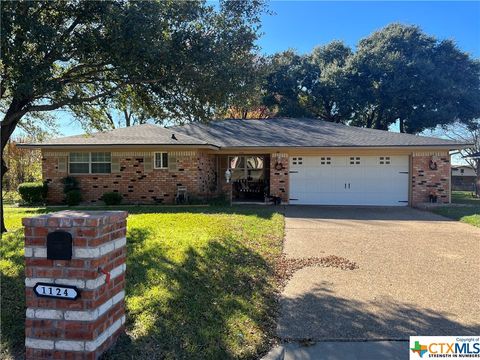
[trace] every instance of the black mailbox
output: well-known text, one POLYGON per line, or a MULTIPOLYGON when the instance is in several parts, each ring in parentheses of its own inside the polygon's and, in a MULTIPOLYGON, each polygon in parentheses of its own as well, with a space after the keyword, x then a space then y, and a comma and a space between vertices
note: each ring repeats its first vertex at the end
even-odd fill
POLYGON ((72 256, 72 236, 70 233, 62 231, 55 231, 47 234, 47 259, 56 260, 71 260, 72 256))

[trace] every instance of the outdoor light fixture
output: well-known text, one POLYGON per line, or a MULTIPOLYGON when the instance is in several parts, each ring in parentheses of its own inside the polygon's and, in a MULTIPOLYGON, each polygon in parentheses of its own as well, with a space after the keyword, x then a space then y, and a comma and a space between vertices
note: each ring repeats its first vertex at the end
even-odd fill
POLYGON ((230 183, 231 176, 231 172, 230 169, 228 169, 225 171, 225 175, 226 183, 230 183))

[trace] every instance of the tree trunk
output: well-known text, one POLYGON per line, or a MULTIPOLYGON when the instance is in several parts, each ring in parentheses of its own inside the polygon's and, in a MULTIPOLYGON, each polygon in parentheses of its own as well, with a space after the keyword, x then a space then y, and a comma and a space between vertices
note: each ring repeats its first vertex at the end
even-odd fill
POLYGON ((399 119, 399 123, 400 133, 405 133, 404 122, 404 120, 403 119, 399 119))
POLYGON ((375 112, 373 109, 372 112, 368 115, 367 116, 366 123, 366 127, 368 128, 372 128, 374 117, 375 119, 375 112))
POLYGON ((0 187, 2 190, 2 194, 0 198, 0 213, 1 211, 0 218, 0 234, 2 234, 7 231, 5 225, 4 220, 3 201, 3 175, 6 171, 7 169, 6 167, 2 155, 1 164, 1 174, 2 184, 0 187))
POLYGON ((477 174, 475 190, 476 194, 476 197, 480 197, 480 158, 478 159, 476 159, 476 174, 477 174))
MULTIPOLYGON (((24 109, 27 104, 29 103, 29 99, 16 100, 18 99, 13 99, 1 123, 0 129, 1 165, 1 170, 0 179, 3 187, 3 179, 4 175, 8 169, 5 162, 4 157, 4 150, 9 140, 19 121, 26 112, 24 109)), ((0 202, 0 233, 3 233, 7 231, 4 221, 3 200, 3 193, 2 198, 0 202)))

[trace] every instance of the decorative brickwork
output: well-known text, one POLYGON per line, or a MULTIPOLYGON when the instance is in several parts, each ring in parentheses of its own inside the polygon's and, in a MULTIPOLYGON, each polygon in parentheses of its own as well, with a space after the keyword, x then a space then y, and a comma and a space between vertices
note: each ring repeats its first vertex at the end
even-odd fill
POLYGON ((198 159, 198 164, 199 188, 199 193, 204 196, 208 196, 217 192, 218 190, 216 166, 216 157, 213 155, 199 154, 198 159))
POLYGON ((27 304, 25 330, 26 340, 26 359, 98 359, 103 352, 111 346, 124 329, 125 317, 124 309, 126 258, 126 211, 97 212, 63 211, 22 220, 25 227, 25 266, 26 304, 27 304), (71 233, 73 240, 72 260, 47 260, 47 235, 55 230, 71 233), (57 298, 39 297, 32 288, 38 283, 76 286, 81 296, 75 300, 57 298))
MULTIPOLYGON (((184 152, 171 153, 169 167, 165 169, 153 169, 151 165, 145 167, 145 161, 153 162, 153 153, 131 153, 112 153, 112 159, 119 159, 119 171, 108 174, 91 174, 71 175, 79 180, 83 198, 83 202, 96 203, 101 202, 102 195, 107 192, 118 192, 122 194, 124 203, 173 203, 175 198, 177 186, 186 186, 190 197, 204 197, 208 195, 214 184, 216 175, 215 168, 215 156, 191 151, 184 152)), ((63 186, 61 180, 68 175, 68 159, 64 156, 51 156, 47 151, 43 155, 43 178, 48 184, 48 194, 47 199, 49 204, 59 204, 64 201, 63 186), (67 162, 67 166, 59 169, 59 163, 67 162)))
POLYGON ((450 176, 451 172, 450 155, 447 153, 414 153, 412 157, 412 172, 411 176, 412 196, 412 206, 416 206, 421 203, 428 202, 430 193, 437 195, 437 202, 442 203, 450 203, 450 176))
POLYGON ((288 154, 273 153, 275 154, 271 154, 270 167, 270 195, 277 196, 281 197, 283 203, 289 203, 289 195, 288 191, 289 187, 288 181, 289 177, 289 159, 288 154))

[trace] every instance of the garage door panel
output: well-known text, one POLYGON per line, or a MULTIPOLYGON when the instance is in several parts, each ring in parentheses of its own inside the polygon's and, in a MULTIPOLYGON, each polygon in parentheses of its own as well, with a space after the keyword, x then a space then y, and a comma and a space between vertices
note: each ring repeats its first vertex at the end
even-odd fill
POLYGON ((349 205, 385 205, 404 206, 408 204, 408 173, 409 163, 408 156, 353 156, 308 156, 302 157, 302 164, 291 164, 290 183, 290 196, 292 204, 349 205))

